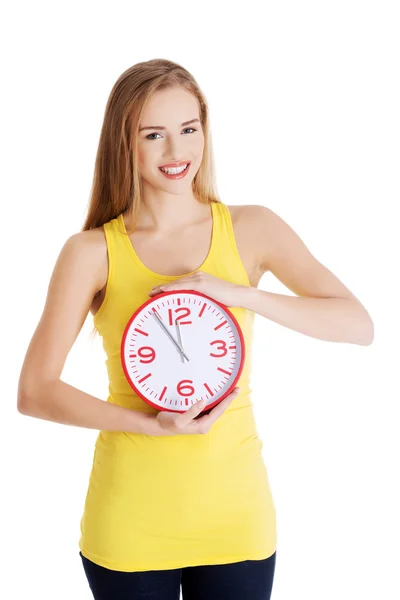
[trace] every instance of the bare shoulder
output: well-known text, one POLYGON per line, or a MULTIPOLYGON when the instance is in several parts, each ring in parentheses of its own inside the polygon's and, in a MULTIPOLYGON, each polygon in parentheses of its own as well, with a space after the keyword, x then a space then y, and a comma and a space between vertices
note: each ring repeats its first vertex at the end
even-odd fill
POLYGON ((269 240, 272 246, 273 239, 284 235, 293 230, 284 219, 271 209, 263 205, 251 204, 253 205, 244 205, 228 206, 232 216, 232 221, 238 231, 244 231, 251 239, 256 247, 262 247, 264 254, 268 246, 269 240))
POLYGON ((108 267, 107 246, 103 226, 88 230, 75 233, 68 238, 65 245, 69 245, 74 247, 77 254, 83 256, 89 259, 88 263, 95 270, 97 278, 97 291, 100 291, 104 286, 107 279, 108 267))
POLYGON ((84 252, 89 252, 93 255, 99 254, 100 255, 106 251, 106 244, 103 227, 101 226, 90 230, 82 231, 73 234, 67 239, 66 243, 74 246, 84 252))
POLYGON ((228 207, 231 213, 232 221, 243 227, 247 227, 251 229, 256 229, 258 225, 260 219, 265 220, 272 211, 264 206, 262 205, 251 204, 251 205, 245 204, 247 205, 229 205, 228 207))
POLYGON ((262 205, 250 204, 245 205, 229 205, 228 207, 231 214, 232 223, 237 241, 241 246, 243 254, 248 253, 252 255, 254 264, 254 269, 261 268, 260 264, 261 260, 260 243, 264 249, 267 242, 267 237, 268 227, 272 227, 274 215, 273 211, 262 205))
POLYGON ((77 243, 87 244, 89 248, 94 248, 105 243, 104 230, 103 225, 98 227, 84 231, 80 231, 71 235, 70 238, 76 239, 77 243))

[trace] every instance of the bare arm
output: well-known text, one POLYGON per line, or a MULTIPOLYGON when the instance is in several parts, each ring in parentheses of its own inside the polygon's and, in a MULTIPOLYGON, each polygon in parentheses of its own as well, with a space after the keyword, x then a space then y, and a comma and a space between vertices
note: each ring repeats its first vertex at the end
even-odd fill
POLYGON ((49 286, 44 310, 27 350, 19 379, 17 409, 22 414, 63 424, 93 429, 115 431, 123 431, 156 435, 160 434, 155 415, 111 404, 84 392, 64 382, 60 378, 67 356, 85 321, 95 294, 99 288, 99 275, 104 246, 100 247, 94 232, 89 231, 72 235, 65 243, 56 262, 49 286))
POLYGON ((252 235, 257 244, 260 268, 264 272, 269 270, 288 288, 297 296, 277 294, 251 287, 244 286, 241 292, 240 306, 253 311, 277 323, 309 336, 322 340, 352 343, 362 345, 370 345, 374 338, 374 325, 370 315, 355 295, 326 267, 314 257, 297 233, 281 218, 273 211, 263 206, 251 206, 252 224, 252 235))

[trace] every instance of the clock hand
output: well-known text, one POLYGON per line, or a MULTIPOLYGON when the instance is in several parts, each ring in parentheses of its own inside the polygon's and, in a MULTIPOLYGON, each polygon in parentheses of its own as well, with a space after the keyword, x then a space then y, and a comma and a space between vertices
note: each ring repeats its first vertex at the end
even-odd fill
MULTIPOLYGON (((182 350, 184 353, 184 347, 183 347, 181 331, 180 325, 178 319, 175 319, 175 322, 177 330, 178 338, 180 346, 181 344, 182 350)), ((182 353, 181 352, 181 356, 182 362, 185 362, 185 360, 182 353)))
POLYGON ((153 314, 157 320, 160 325, 167 334, 178 349, 189 362, 189 359, 181 347, 169 331, 159 316, 154 310, 153 314))

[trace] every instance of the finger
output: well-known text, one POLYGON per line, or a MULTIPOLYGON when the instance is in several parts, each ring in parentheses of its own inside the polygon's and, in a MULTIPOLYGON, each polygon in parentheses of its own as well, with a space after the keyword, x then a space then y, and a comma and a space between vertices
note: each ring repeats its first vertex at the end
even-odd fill
POLYGON ((241 388, 236 387, 220 402, 205 415, 200 415, 196 420, 197 423, 209 424, 213 424, 223 413, 228 407, 234 399, 238 394, 241 388))
POLYGON ((211 414, 217 418, 222 414, 231 403, 238 394, 239 393, 239 389, 238 387, 231 391, 222 401, 221 401, 213 408, 210 414, 211 414))
POLYGON ((196 401, 185 413, 180 414, 179 419, 180 424, 184 427, 190 423, 194 417, 200 413, 204 408, 206 404, 204 400, 196 401))

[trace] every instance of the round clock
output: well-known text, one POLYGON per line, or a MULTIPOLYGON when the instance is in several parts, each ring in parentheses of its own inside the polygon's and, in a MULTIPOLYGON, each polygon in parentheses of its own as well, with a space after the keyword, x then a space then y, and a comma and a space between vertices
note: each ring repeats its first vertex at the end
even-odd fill
POLYGON ((125 327, 121 343, 121 361, 125 375, 131 387, 145 402, 157 409, 183 413, 198 400, 203 399, 207 402, 202 413, 210 410, 232 391, 242 372, 245 356, 245 346, 243 333, 233 313, 223 304, 202 293, 193 290, 165 291, 148 300, 135 311, 125 327))

